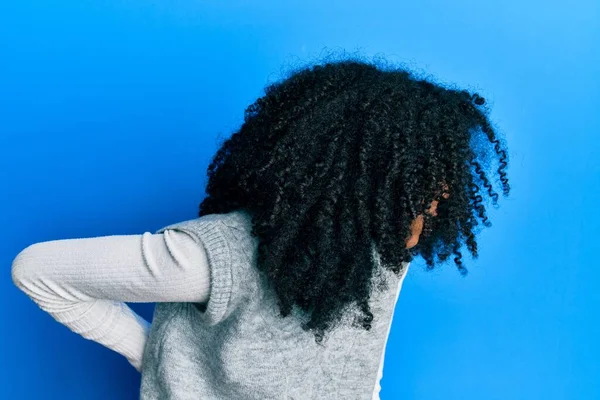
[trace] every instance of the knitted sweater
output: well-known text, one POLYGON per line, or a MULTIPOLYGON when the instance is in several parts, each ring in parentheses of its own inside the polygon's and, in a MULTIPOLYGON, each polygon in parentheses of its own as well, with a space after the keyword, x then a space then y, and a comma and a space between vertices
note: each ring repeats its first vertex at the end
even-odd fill
POLYGON ((250 216, 241 210, 226 214, 214 214, 164 227, 155 234, 123 235, 44 242, 28 247, 13 261, 13 279, 18 286, 56 319, 84 337, 98 342, 124 355, 142 374, 141 399, 183 399, 190 398, 223 399, 312 399, 327 398, 378 399, 386 344, 394 309, 407 268, 400 278, 386 270, 390 286, 383 295, 376 293, 370 303, 375 316, 372 331, 360 331, 347 325, 335 330, 324 346, 317 345, 312 334, 301 331, 298 321, 276 315, 274 294, 267 289, 263 277, 252 265, 257 243, 250 235, 250 216), (124 302, 157 302, 152 326, 132 311, 124 302))

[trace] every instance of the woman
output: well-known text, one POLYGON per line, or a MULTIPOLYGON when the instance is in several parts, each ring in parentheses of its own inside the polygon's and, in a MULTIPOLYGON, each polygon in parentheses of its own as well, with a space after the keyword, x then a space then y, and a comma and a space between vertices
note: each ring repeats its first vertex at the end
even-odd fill
POLYGON ((142 373, 141 398, 266 399, 378 399, 386 344, 397 298, 411 259, 421 255, 430 269, 452 257, 455 264, 464 275, 461 246, 477 257, 476 234, 480 225, 489 226, 484 203, 487 196, 497 205, 498 196, 486 171, 495 163, 503 195, 508 195, 507 154, 488 118, 481 96, 415 78, 406 70, 353 59, 300 68, 285 79, 266 87, 265 94, 246 109, 243 125, 220 147, 208 168, 207 197, 201 202, 198 217, 138 235, 121 235, 49 241, 28 246, 13 260, 13 282, 54 318, 75 332, 122 354, 142 373), (152 325, 132 311, 124 302, 157 302, 152 325))

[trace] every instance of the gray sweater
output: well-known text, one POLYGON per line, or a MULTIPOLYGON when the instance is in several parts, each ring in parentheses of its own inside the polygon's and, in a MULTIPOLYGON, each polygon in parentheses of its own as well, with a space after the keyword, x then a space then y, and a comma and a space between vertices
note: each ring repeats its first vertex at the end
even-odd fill
POLYGON ((189 302, 173 302, 157 303, 147 342, 144 348, 140 400, 193 399, 261 400, 276 399, 284 400, 335 399, 370 400, 379 397, 376 388, 386 343, 397 299, 408 265, 399 278, 393 272, 380 268, 389 285, 383 292, 374 291, 370 304, 374 317, 371 331, 351 327, 351 316, 346 316, 344 322, 329 333, 322 345, 315 344, 314 335, 301 329, 299 317, 295 313, 283 319, 279 316, 274 292, 267 289, 265 278, 255 267, 258 239, 250 235, 251 226, 250 215, 241 209, 225 214, 213 214, 169 225, 157 231, 180 230, 193 236, 206 251, 210 267, 210 296, 204 308, 189 302))

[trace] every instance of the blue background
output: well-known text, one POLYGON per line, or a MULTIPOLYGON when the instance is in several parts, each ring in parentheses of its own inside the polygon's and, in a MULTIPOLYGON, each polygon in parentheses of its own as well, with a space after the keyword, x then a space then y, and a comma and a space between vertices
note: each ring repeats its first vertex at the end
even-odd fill
MULTIPOLYGON (((348 1, 223 2, 189 1, 47 1, 21 0, 0 3, 0 173, 3 277, 0 281, 2 311, 0 399, 136 399, 141 377, 124 358, 58 324, 11 283, 11 260, 28 244, 48 240, 153 231, 171 222, 196 217, 197 205, 204 195, 205 171, 220 136, 228 136, 243 120, 243 110, 287 67, 343 49, 368 56, 379 55, 443 82, 478 90, 491 104, 493 118, 510 147, 512 196, 490 211, 493 227, 480 234, 480 259, 466 261, 471 274, 463 279, 451 264, 431 274, 424 271, 422 262, 413 262, 398 302, 387 349, 381 399, 600 399, 600 325, 598 321, 600 264, 596 261, 600 217, 596 201, 600 192, 600 45, 600 2, 593 0, 568 2, 544 1, 348 1)), ((150 320, 152 304, 135 304, 131 307, 150 320)))

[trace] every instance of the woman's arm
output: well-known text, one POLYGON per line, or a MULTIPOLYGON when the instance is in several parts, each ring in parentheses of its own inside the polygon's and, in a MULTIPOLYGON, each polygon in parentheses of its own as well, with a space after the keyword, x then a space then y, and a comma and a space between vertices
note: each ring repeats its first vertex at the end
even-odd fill
POLYGON ((150 324, 123 302, 207 302, 210 289, 210 278, 208 260, 202 244, 195 238, 184 232, 176 230, 166 230, 160 234, 144 233, 140 235, 116 235, 87 238, 56 240, 36 243, 27 247, 18 254, 12 264, 12 278, 15 285, 25 293, 41 308, 59 322, 88 340, 93 340, 123 355, 137 370, 141 372, 142 358, 150 324))

